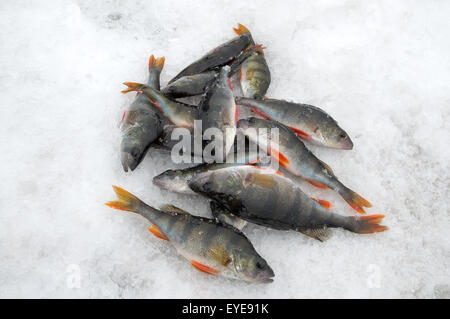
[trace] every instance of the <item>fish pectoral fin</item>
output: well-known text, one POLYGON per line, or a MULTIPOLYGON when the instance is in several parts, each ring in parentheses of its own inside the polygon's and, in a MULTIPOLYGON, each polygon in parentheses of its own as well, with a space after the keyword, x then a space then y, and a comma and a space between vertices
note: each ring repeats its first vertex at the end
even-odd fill
POLYGON ((198 262, 194 260, 190 260, 191 264, 198 270, 205 273, 213 275, 218 275, 219 273, 219 271, 215 269, 198 262))
POLYGON ((291 129, 302 138, 305 139, 309 140, 311 137, 310 135, 302 130, 296 128, 292 126, 290 126, 291 129))
POLYGON ((160 205, 160 210, 166 212, 170 213, 185 214, 189 214, 189 213, 182 209, 175 206, 171 204, 166 204, 161 206, 160 205))
POLYGON ((314 186, 318 188, 325 189, 329 188, 325 185, 315 181, 308 179, 306 179, 307 182, 314 186))
POLYGON ((228 253, 226 249, 223 245, 217 244, 215 245, 209 249, 209 255, 215 260, 224 266, 226 266, 231 262, 231 258, 228 253))
POLYGON ((152 234, 158 238, 169 241, 169 240, 162 232, 159 227, 153 224, 148 229, 152 234))
POLYGON ((321 206, 329 210, 332 206, 331 202, 328 201, 315 198, 310 198, 320 204, 321 206))
POLYGON ((323 242, 330 238, 331 234, 332 234, 330 229, 322 227, 317 227, 319 228, 314 228, 302 230, 299 230, 301 233, 312 238, 320 241, 323 242))
POLYGON ((282 167, 286 168, 289 166, 290 162, 288 158, 277 150, 271 147, 269 147, 268 152, 282 167))
MULTIPOLYGON (((263 188, 270 189, 272 188, 275 182, 271 176, 269 175, 271 174, 267 174, 261 173, 263 174, 250 174, 249 177, 250 177, 248 180, 244 181, 244 186, 247 186, 251 184, 254 184, 263 188)), ((256 167, 260 169, 264 170, 264 168, 256 167)))

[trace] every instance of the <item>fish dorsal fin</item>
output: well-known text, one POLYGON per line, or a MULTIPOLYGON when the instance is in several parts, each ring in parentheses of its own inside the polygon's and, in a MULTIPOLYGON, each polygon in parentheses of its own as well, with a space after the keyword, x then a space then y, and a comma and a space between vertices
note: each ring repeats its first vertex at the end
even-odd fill
POLYGON ((312 238, 320 241, 323 242, 330 238, 331 236, 331 230, 327 228, 321 227, 317 227, 319 228, 314 228, 303 230, 299 230, 299 232, 303 233, 303 234, 312 238))
POLYGON ((248 175, 244 183, 245 186, 252 184, 265 188, 269 189, 273 187, 275 182, 273 178, 270 174, 264 173, 259 174, 253 173, 248 175))
POLYGON ((190 215, 189 213, 182 209, 175 206, 171 204, 166 204, 161 206, 160 205, 160 210, 166 212, 170 213, 185 214, 190 215))
POLYGON ((215 260, 219 263, 224 266, 226 266, 231 262, 231 258, 228 253, 226 249, 223 245, 219 244, 214 244, 209 250, 209 255, 215 260))

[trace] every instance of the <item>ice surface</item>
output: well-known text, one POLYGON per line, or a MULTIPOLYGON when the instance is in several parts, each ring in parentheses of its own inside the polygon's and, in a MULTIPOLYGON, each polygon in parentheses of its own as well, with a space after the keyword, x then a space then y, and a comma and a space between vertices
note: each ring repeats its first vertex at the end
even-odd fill
MULTIPOLYGON (((442 1, 175 1, 3 1, 0 5, 1 154, 0 231, 0 297, 174 297, 178 298, 277 297, 357 297, 450 297, 450 218, 449 214, 450 184, 450 58, 450 3, 442 1), (180 206, 195 214, 206 215, 209 207, 204 199, 167 193, 152 185, 151 178, 171 166, 164 154, 152 150, 134 173, 123 173, 119 155, 119 120, 134 95, 121 96, 122 81, 146 81, 148 55, 166 56, 166 66, 161 78, 164 84, 189 63, 234 35, 231 28, 240 21, 251 30, 255 39, 267 46, 266 57, 272 73, 272 84, 267 95, 321 106, 334 117, 353 139, 356 147, 350 152, 311 147, 316 155, 332 166, 342 181, 375 204, 368 212, 386 214, 385 223, 391 230, 380 234, 358 235, 338 229, 327 243, 320 243, 293 232, 283 232, 252 226, 245 230, 259 252, 267 259, 276 273, 275 282, 269 285, 256 285, 206 275, 197 271, 166 242, 156 239, 146 229, 148 222, 139 216, 110 209, 102 203, 114 199, 111 184, 121 185, 154 206, 170 203, 180 206)), ((305 192, 335 202, 335 210, 345 214, 353 213, 335 192, 315 190, 301 181, 305 192)))

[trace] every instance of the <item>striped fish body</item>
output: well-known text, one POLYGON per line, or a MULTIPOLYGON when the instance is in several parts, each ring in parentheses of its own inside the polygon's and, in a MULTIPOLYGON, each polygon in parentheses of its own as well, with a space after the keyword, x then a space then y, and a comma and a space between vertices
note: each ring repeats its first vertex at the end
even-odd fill
POLYGON ((384 226, 377 225, 383 215, 375 215, 358 218, 353 216, 343 216, 332 212, 324 208, 305 194, 290 180, 277 174, 267 174, 259 168, 248 166, 239 166, 218 170, 207 174, 203 174, 191 180, 189 187, 196 192, 203 194, 216 201, 235 215, 247 221, 275 229, 303 231, 312 229, 340 227, 358 233, 374 232, 385 230, 384 226))
POLYGON ((237 229, 217 222, 213 220, 192 215, 174 206, 167 206, 161 211, 145 204, 133 195, 118 187, 114 188, 120 200, 106 203, 110 207, 137 213, 149 220, 152 224, 150 231, 160 238, 168 240, 182 256, 189 260, 194 267, 206 273, 255 282, 271 282, 274 275, 272 270, 264 259, 258 254, 249 240, 237 229))
MULTIPOLYGON (((237 109, 234 99, 233 93, 229 85, 229 76, 230 66, 224 66, 221 70, 218 78, 214 84, 208 89, 204 97, 200 103, 200 118, 202 121, 202 125, 203 133, 210 128, 218 128, 222 133, 223 156, 225 156, 230 150, 233 144, 236 135, 237 109)), ((220 137, 215 136, 216 139, 220 137)))
POLYGON ((271 99, 261 100, 236 97, 236 104, 249 107, 256 113, 264 118, 277 121, 287 126, 296 132, 300 138, 309 142, 326 147, 342 149, 353 149, 353 143, 347 134, 337 123, 333 118, 320 108, 311 105, 295 103, 282 100, 271 99))
POLYGON ((270 70, 269 69, 263 53, 261 52, 255 52, 248 58, 242 63, 240 71, 240 82, 242 91, 244 97, 248 98, 257 99, 263 99, 269 87, 271 80, 270 70))

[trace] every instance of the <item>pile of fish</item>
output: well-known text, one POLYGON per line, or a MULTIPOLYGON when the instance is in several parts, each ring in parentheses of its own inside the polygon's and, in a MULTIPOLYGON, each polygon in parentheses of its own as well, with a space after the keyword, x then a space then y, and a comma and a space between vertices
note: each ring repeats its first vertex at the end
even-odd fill
MULTIPOLYGON (((185 68, 161 89, 160 76, 165 61, 164 57, 155 59, 152 54, 149 63, 149 78, 147 84, 124 82, 128 88, 122 93, 134 91, 139 94, 123 115, 120 150, 123 169, 133 171, 143 159, 150 147, 170 149, 174 146, 170 135, 176 127, 194 129, 194 121, 202 121, 202 132, 214 127, 223 132, 223 156, 237 151, 236 134, 242 134, 248 143, 254 143, 288 174, 298 176, 317 187, 336 191, 357 213, 364 214, 364 207, 371 207, 370 203, 341 182, 329 166, 319 159, 305 146, 304 141, 325 147, 348 150, 354 148, 351 139, 332 117, 318 107, 265 97, 271 81, 270 71, 264 55, 264 47, 255 43, 249 30, 240 24, 234 30, 238 36, 219 46, 185 68), (278 130, 278 139, 259 139, 255 132, 261 128, 278 130), (238 73, 242 96, 235 96, 231 78, 238 73), (239 119, 239 108, 250 108, 255 116, 239 119), (198 105, 183 103, 180 99, 202 95, 198 105)), ((140 214, 151 223, 149 231, 159 238, 169 241, 194 267, 203 272, 254 282, 273 282, 274 272, 266 261, 255 249, 242 230, 248 222, 279 230, 293 230, 323 242, 330 236, 330 228, 339 227, 358 234, 365 234, 384 231, 387 227, 380 225, 383 215, 357 216, 344 216, 331 211, 331 202, 308 197, 294 180, 277 170, 262 164, 259 155, 246 149, 243 158, 232 163, 207 161, 190 168, 169 170, 155 177, 153 183, 163 189, 179 193, 199 195, 209 198, 212 218, 197 217, 170 204, 157 209, 146 204, 130 193, 114 185, 118 200, 106 203, 111 207, 140 214)))

